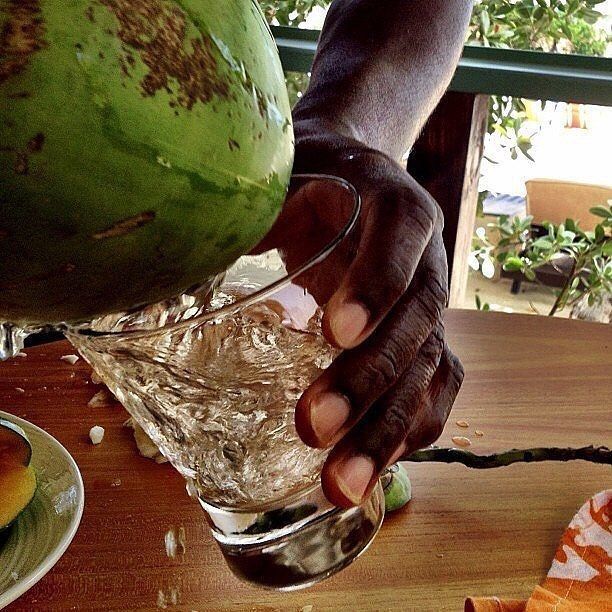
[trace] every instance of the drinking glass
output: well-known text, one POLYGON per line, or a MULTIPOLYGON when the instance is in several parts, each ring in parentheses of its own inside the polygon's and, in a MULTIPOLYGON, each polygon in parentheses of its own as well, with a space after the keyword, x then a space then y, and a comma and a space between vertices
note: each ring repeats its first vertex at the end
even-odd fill
POLYGON ((294 427, 294 409, 299 396, 331 363, 339 351, 326 342, 320 329, 323 309, 355 255, 358 241, 359 197, 350 184, 338 178, 317 175, 295 176, 281 215, 262 243, 223 274, 173 300, 151 306, 140 311, 105 316, 82 327, 69 328, 66 335, 178 471, 187 479, 190 493, 197 497, 207 516, 214 537, 232 571, 242 579, 264 587, 287 590, 308 586, 342 569, 366 549, 380 527, 384 511, 384 497, 380 483, 363 506, 342 510, 331 505, 322 493, 319 476, 328 451, 309 448, 301 442, 294 427))

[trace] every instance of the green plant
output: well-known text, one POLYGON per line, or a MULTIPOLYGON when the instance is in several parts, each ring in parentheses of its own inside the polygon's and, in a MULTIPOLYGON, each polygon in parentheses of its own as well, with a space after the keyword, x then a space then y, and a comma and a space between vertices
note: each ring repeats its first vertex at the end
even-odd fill
MULTIPOLYGON (((524 99, 508 96, 492 95, 489 101, 488 134, 498 133, 502 140, 502 148, 509 152, 511 159, 517 159, 520 152, 529 159, 534 161, 529 152, 532 145, 532 137, 539 128, 527 124, 528 116, 524 99)), ((489 161, 496 161, 488 157, 489 161)))
POLYGON ((470 264, 473 268, 483 269, 497 264, 507 271, 521 272, 529 281, 538 281, 537 269, 547 264, 555 266, 559 256, 569 256, 572 264, 561 289, 556 292, 556 298, 548 316, 551 316, 586 296, 590 305, 597 303, 603 296, 612 293, 612 200, 605 205, 592 208, 590 212, 601 219, 592 232, 580 229, 578 221, 567 219, 565 223, 557 225, 550 223, 544 224, 544 232, 539 235, 532 223, 533 219, 529 216, 523 219, 503 217, 488 226, 491 231, 498 234, 499 239, 493 242, 482 228, 476 234, 470 264))
POLYGON ((593 26, 603 15, 595 9, 605 0, 476 0, 469 30, 468 40, 484 46, 539 50, 553 52, 601 54, 605 51, 606 35, 593 26))
POLYGON ((297 26, 305 21, 314 8, 328 6, 332 0, 259 0, 259 4, 269 23, 273 23, 284 26, 297 26))
MULTIPOLYGON (((602 15, 596 8, 604 0, 475 0, 467 39, 469 43, 486 46, 599 55, 604 55, 609 37, 594 26, 602 15)), ((525 104, 521 99, 505 96, 491 96, 488 132, 501 135, 501 146, 514 160, 521 154, 530 159, 531 140, 536 130, 526 120, 525 104)), ((261 7, 269 22, 289 26, 300 26, 316 7, 328 7, 332 0, 259 0, 261 7)), ((307 88, 309 80, 308 75, 297 73, 287 73, 286 78, 291 104, 295 103, 307 88)))
POLYGON ((487 302, 483 303, 479 295, 477 293, 475 296, 475 301, 476 309, 480 311, 490 311, 490 306, 487 302))
MULTIPOLYGON (((483 46, 593 55, 604 55, 609 37, 594 25, 603 15, 594 8, 604 0, 476 0, 468 34, 468 42, 483 46)), ((532 124, 526 124, 525 104, 520 98, 491 96, 489 119, 489 133, 497 132, 501 137, 501 146, 514 160, 521 154, 531 159, 529 152, 532 138, 537 131, 532 124)))
POLYGON ((285 79, 290 103, 292 108, 293 107, 306 90, 308 86, 310 78, 309 75, 310 74, 290 71, 285 71, 285 79))

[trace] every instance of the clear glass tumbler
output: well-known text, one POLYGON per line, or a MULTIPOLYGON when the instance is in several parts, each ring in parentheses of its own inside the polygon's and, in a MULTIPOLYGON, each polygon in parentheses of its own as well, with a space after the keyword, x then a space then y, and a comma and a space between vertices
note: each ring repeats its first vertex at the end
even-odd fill
POLYGON ((294 407, 303 390, 321 374, 339 352, 324 340, 321 330, 322 307, 333 293, 354 256, 358 237, 359 197, 347 182, 330 176, 295 176, 281 216, 263 242, 224 274, 173 300, 133 313, 119 313, 67 331, 70 340, 180 473, 188 479, 188 490, 197 497, 205 511, 214 537, 234 574, 259 586, 287 590, 308 586, 342 569, 366 549, 381 525, 384 511, 384 498, 380 484, 363 506, 349 510, 334 508, 322 494, 319 475, 328 452, 305 447, 294 428, 294 407))

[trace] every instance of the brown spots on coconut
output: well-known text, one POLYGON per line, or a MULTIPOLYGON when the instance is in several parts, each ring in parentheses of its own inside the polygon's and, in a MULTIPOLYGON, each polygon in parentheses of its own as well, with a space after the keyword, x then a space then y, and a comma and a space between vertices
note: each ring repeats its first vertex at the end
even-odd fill
POLYGON ((16 151, 16 154, 14 166, 14 173, 20 175, 29 175, 29 155, 39 153, 42 149, 44 144, 45 138, 44 134, 38 133, 28 141, 24 151, 16 151))
POLYGON ((5 10, 8 17, 0 32, 0 84, 6 81, 12 76, 22 73, 26 68, 32 55, 48 46, 44 39, 45 27, 39 0, 7 0, 5 10))
POLYGON ((21 91, 23 92, 12 93, 7 95, 8 99, 27 99, 31 97, 33 93, 25 91, 21 91))
POLYGON ((155 217, 155 211, 145 211, 136 215, 119 221, 107 228, 93 234, 92 236, 95 240, 99 240, 123 236, 130 233, 139 228, 153 221, 155 217))
POLYGON ((131 76, 127 63, 124 57, 120 57, 119 60, 119 64, 122 75, 126 78, 130 78, 131 76))
POLYGON ((18 152, 16 155, 14 166, 14 170, 15 174, 20 175, 29 175, 29 159, 26 153, 18 152))
POLYGON ((170 83, 174 80, 179 86, 173 97, 177 104, 190 110, 196 102, 208 103, 213 97, 228 98, 230 94, 228 84, 217 75, 217 63, 210 38, 205 36, 188 40, 187 33, 187 22, 185 14, 178 6, 169 5, 161 0, 100 0, 113 14, 119 22, 118 36, 124 45, 135 51, 149 71, 140 82, 141 89, 144 96, 154 96, 160 89, 172 94, 170 83))
POLYGON ((31 153, 37 153, 41 151, 44 145, 45 138, 44 134, 39 132, 32 138, 28 141, 27 146, 27 150, 31 153))
POLYGON ((231 151, 239 150, 240 148, 240 144, 234 139, 229 137, 228 141, 228 145, 231 151))
MULTIPOLYGON (((76 270, 76 266, 72 263, 64 263, 55 268, 39 273, 30 275, 23 280, 30 283, 46 282, 72 273, 76 270)), ((16 287, 7 285, 1 285, 2 289, 12 289, 16 287)))
POLYGON ((92 5, 91 5, 89 6, 88 6, 84 13, 86 18, 91 22, 94 23, 96 22, 94 10, 92 5))

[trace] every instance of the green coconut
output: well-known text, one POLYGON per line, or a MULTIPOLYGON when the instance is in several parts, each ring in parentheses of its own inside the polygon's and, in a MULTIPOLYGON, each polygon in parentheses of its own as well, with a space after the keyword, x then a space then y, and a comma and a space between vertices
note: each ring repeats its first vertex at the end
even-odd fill
POLYGON ((255 1, 249 0, 0 0, 0 299, 0 318, 22 324, 82 321, 106 313, 126 310, 174 296, 216 274, 254 246, 271 226, 284 200, 292 164, 293 139, 288 100, 276 45, 255 1))

